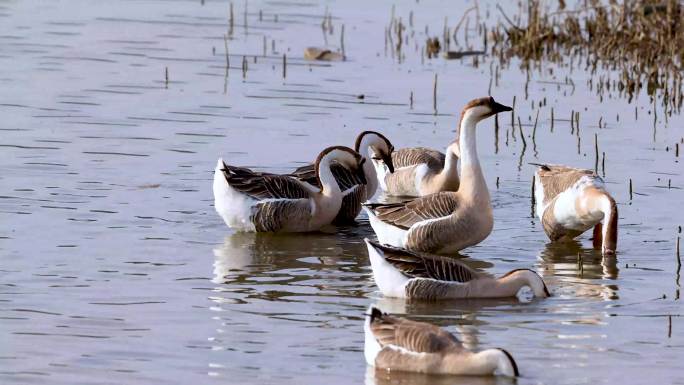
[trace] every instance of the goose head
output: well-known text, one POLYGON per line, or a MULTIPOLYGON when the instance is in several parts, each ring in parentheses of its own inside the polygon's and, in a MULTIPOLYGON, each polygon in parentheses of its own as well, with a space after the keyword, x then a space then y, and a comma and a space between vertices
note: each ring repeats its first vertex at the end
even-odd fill
POLYGON ((542 298, 550 297, 551 295, 543 279, 535 271, 528 269, 516 269, 505 274, 499 278, 517 282, 520 286, 520 288, 525 287, 529 287, 532 291, 535 297, 542 298))
POLYGON ((367 146, 370 155, 374 162, 378 162, 380 161, 384 162, 391 174, 394 172, 394 168, 391 155, 394 150, 394 148, 390 141, 383 135, 374 131, 365 131, 357 136, 355 147, 356 151, 363 154, 365 149, 361 147, 367 146))
POLYGON ((315 163, 316 174, 320 176, 319 172, 321 164, 329 165, 330 163, 335 162, 350 170, 361 180, 363 184, 366 184, 367 182, 363 168, 363 164, 365 163, 366 159, 357 152, 347 147, 341 146, 333 146, 325 149, 320 153, 315 163))
POLYGON ((490 97, 485 97, 474 99, 467 103, 463 110, 463 118, 471 117, 476 121, 480 121, 499 113, 507 111, 512 111, 511 107, 496 102, 493 97, 489 96, 490 97))

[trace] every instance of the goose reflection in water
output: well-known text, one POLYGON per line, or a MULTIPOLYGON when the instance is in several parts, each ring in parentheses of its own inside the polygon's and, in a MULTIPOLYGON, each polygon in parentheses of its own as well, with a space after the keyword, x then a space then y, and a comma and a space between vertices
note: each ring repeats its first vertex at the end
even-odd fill
POLYGON ((362 298, 370 285, 365 276, 367 272, 367 261, 365 257, 365 246, 362 241, 355 241, 347 234, 285 234, 251 233, 238 232, 226 237, 223 244, 214 248, 213 283, 220 285, 217 290, 239 290, 250 296, 256 296, 271 300, 284 300, 291 295, 343 295, 362 298), (310 288, 319 289, 312 292, 310 288))
POLYGON ((617 258, 613 256, 604 256, 598 251, 591 248, 583 248, 577 240, 560 243, 549 243, 539 253, 539 258, 544 277, 555 278, 559 283, 559 290, 563 291, 569 288, 575 296, 586 297, 600 297, 605 300, 619 300, 618 292, 619 288, 615 282, 604 283, 617 280, 619 272, 617 265, 617 258))
POLYGON ((510 385, 519 383, 513 378, 499 376, 495 377, 471 376, 427 375, 429 374, 383 370, 368 366, 366 372, 364 385, 452 385, 456 384, 463 385, 510 385))

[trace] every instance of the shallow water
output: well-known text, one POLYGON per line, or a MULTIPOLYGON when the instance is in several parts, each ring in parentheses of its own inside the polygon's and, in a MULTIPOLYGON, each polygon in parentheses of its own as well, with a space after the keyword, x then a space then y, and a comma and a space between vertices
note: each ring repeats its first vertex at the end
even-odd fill
MULTIPOLYGON (((490 86, 489 61, 475 68, 472 59, 422 61, 414 46, 424 41, 425 24, 434 33, 441 31, 446 8, 451 26, 459 20, 464 9, 443 2, 399 3, 395 11, 406 23, 412 10, 415 38, 408 41, 401 64, 385 48, 383 30, 389 22, 391 5, 362 2, 328 4, 335 33, 326 36, 332 46, 339 45, 341 26, 345 24, 346 63, 308 63, 300 59, 305 46, 325 44, 321 24, 327 3, 264 1, 235 4, 229 74, 226 78, 223 34, 227 32, 228 3, 208 1, 95 1, 75 0, 67 3, 0 1, 0 251, 0 383, 100 384, 109 383, 318 383, 419 384, 454 380, 397 373, 374 373, 363 361, 363 312, 373 302, 385 310, 446 326, 471 348, 504 347, 515 356, 523 375, 520 384, 634 383, 683 383, 684 338, 675 245, 684 200, 681 164, 672 147, 682 139, 682 117, 659 114, 654 127, 650 101, 643 96, 631 104, 617 96, 600 102, 585 84, 589 76, 581 71, 534 73, 524 100, 525 75, 515 68, 503 70, 491 93, 504 104, 515 97, 527 138, 524 152, 518 129, 510 136, 510 115, 501 115, 497 143, 492 119, 479 125, 479 151, 494 202, 495 230, 485 242, 464 251, 470 265, 498 274, 516 268, 533 268, 544 276, 555 296, 525 304, 514 300, 461 301, 427 304, 384 299, 375 289, 362 239, 373 235, 366 220, 332 234, 281 236, 231 233, 212 209, 211 175, 218 156, 234 164, 282 172, 309 161, 327 144, 351 144, 359 130, 376 128, 392 139, 396 147, 419 145, 443 148, 453 139, 460 107, 471 98, 486 95, 490 86), (592 250, 587 234, 574 245, 550 245, 530 209, 531 162, 561 163, 594 168, 594 133, 605 156, 605 177, 620 209, 620 238, 618 259, 604 260, 592 250), (579 136, 570 132, 570 111, 581 111, 579 136), (533 141, 531 131, 538 103, 546 97, 533 141), (434 73, 438 74, 437 115, 432 100, 434 73), (282 54, 287 54, 286 78, 282 68, 282 54), (552 133, 549 107, 556 109, 552 133), (583 268, 577 264, 577 252, 583 253, 583 268), (249 67, 243 79, 243 54, 249 67)), ((493 24, 499 17, 491 4, 481 4, 481 18, 493 24)), ((457 379, 458 383, 510 383, 504 379, 457 379)), ((477 34, 471 21, 471 44, 477 49, 477 34)))

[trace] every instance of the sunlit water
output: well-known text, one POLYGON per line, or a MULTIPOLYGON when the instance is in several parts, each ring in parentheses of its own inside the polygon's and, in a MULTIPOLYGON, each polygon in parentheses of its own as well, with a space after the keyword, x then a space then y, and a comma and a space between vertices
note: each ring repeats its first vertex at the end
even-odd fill
MULTIPOLYGON (((514 68, 504 70, 490 92, 503 103, 515 102, 526 136, 525 152, 518 127, 512 137, 509 115, 501 115, 497 150, 493 118, 479 125, 479 151, 494 202, 495 228, 489 239, 464 252, 470 265, 498 274, 517 268, 533 268, 544 276, 555 296, 525 304, 514 300, 460 301, 428 304, 385 299, 376 291, 362 238, 374 236, 364 217, 357 228, 340 229, 337 233, 288 236, 233 234, 212 209, 211 177, 217 156, 235 164, 282 172, 309 161, 326 145, 351 143, 362 129, 382 130, 397 147, 419 145, 443 148, 453 139, 460 107, 471 98, 487 95, 490 84, 490 60, 422 60, 416 46, 423 46, 427 24, 431 35, 440 34, 446 14, 452 27, 471 4, 421 1, 397 4, 395 12, 407 24, 411 10, 414 35, 405 46, 401 64, 385 49, 384 29, 390 21, 391 3, 361 2, 329 3, 334 33, 325 36, 331 46, 338 47, 344 23, 346 63, 309 63, 300 59, 306 46, 326 44, 321 27, 326 3, 264 1, 235 4, 228 77, 223 36, 228 30, 229 3, 219 1, 113 1, 25 2, 0 0, 0 382, 65 384, 146 383, 369 383, 453 383, 454 379, 395 373, 373 373, 363 359, 363 313, 373 303, 390 312, 440 324, 456 334, 470 348, 504 347, 518 359, 522 384, 683 383, 684 337, 675 244, 684 206, 684 182, 673 146, 683 137, 681 116, 658 116, 655 132, 650 102, 643 96, 631 105, 616 96, 601 103, 586 86, 587 75, 581 71, 532 74, 527 101, 523 94, 525 75, 514 68), (619 258, 605 261, 591 250, 587 235, 571 246, 549 246, 537 220, 531 217, 530 182, 534 168, 526 163, 543 161, 594 168, 594 132, 605 155, 605 177, 620 207, 619 258), (572 110, 580 111, 580 135, 572 134, 568 118, 572 110), (533 142, 532 126, 539 102, 545 99, 533 142), (434 73, 438 73, 437 115, 432 100, 434 73), (550 106, 557 116, 551 133, 550 106), (287 69, 283 79, 283 54, 287 54, 287 69), (567 86, 564 76, 571 77, 576 87, 567 86), (243 79, 243 54, 248 68, 243 79)), ((494 24, 500 17, 492 5, 481 4, 481 20, 494 24)), ((461 383, 508 383, 502 379, 456 379, 461 383)), ((480 47, 471 12, 470 46, 480 47)))

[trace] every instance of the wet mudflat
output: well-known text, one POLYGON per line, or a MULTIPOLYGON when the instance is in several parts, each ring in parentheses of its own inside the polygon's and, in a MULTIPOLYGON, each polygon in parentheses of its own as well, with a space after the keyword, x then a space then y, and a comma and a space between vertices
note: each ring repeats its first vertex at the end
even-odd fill
MULTIPOLYGON (((446 15, 452 29, 472 3, 456 8, 448 2, 385 4, 352 1, 339 4, 273 1, 234 3, 232 28, 229 3, 215 1, 131 1, 94 2, 77 0, 66 3, 0 1, 0 373, 1 383, 278 383, 441 383, 446 379, 368 370, 363 357, 363 313, 372 302, 388 311, 446 326, 471 348, 504 347, 515 356, 522 373, 521 384, 634 383, 683 383, 684 344, 679 269, 675 251, 684 204, 684 180, 681 174, 682 116, 664 112, 643 93, 630 100, 610 92, 599 94, 587 84, 592 75, 577 68, 524 72, 514 64, 499 68, 493 58, 429 59, 420 54, 427 36, 441 36, 446 15), (294 235, 236 234, 226 228, 212 207, 211 178, 216 159, 270 171, 286 171, 313 159, 320 149, 331 144, 352 144, 357 133, 368 128, 384 132, 398 147, 420 145, 443 149, 453 140, 461 106, 470 99, 490 94, 508 105, 516 98, 514 128, 508 115, 481 123, 478 135, 479 153, 494 203, 495 228, 488 240, 463 252, 468 264, 498 274, 516 268, 533 268, 545 277, 554 297, 529 303, 507 300, 418 303, 384 299, 375 289, 362 238, 374 236, 364 216, 359 226, 328 234, 294 235), (550 162, 599 169, 620 207, 618 258, 604 259, 592 250, 587 234, 571 245, 549 245, 538 221, 531 217, 530 184, 534 167, 527 162, 550 162), (312 62, 301 59, 306 46, 341 47, 343 25, 346 62, 312 62), (396 37, 385 33, 400 17, 405 30, 400 51, 396 37), (569 121, 579 111, 579 124, 569 121), (224 36, 228 35, 228 64, 224 36)), ((482 49, 474 10, 459 28, 460 49, 482 49)), ((505 22, 493 4, 482 2, 478 11, 481 23, 505 22)), ((508 383, 502 379, 462 379, 462 383, 508 383)))

